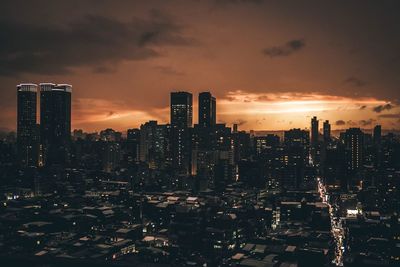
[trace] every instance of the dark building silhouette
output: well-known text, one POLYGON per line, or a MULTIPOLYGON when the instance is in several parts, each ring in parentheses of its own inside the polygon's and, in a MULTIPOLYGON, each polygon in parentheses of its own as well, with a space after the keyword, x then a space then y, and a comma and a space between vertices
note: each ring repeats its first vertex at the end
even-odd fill
POLYGON ((232 134, 233 133, 237 133, 238 131, 238 124, 234 123, 236 124, 233 124, 232 134))
POLYGON ((40 83, 40 132, 44 165, 51 165, 55 164, 62 165, 67 163, 69 155, 71 134, 71 100, 72 86, 67 84, 40 83))
POLYGON ((119 164, 121 156, 121 151, 120 144, 116 142, 112 141, 101 141, 101 154, 103 170, 106 172, 112 172, 119 164))
POLYGON ((319 131, 319 122, 316 116, 314 116, 311 120, 311 145, 312 147, 316 147, 318 143, 319 131))
POLYGON ((31 166, 36 166, 38 163, 38 150, 39 142, 38 129, 36 121, 37 117, 37 84, 30 84, 21 84, 17 85, 17 138, 18 154, 19 164, 24 167, 31 166))
POLYGON ((346 130, 346 132, 341 134, 342 143, 344 146, 344 153, 345 163, 347 174, 346 176, 342 178, 341 185, 342 189, 346 190, 354 184, 358 180, 359 176, 361 170, 363 165, 364 147, 364 134, 360 128, 351 128, 346 130))
POLYGON ((283 151, 282 163, 284 167, 283 168, 283 178, 281 182, 281 185, 286 188, 290 188, 299 187, 303 184, 305 167, 308 161, 309 148, 309 132, 304 130, 298 129, 293 129, 284 132, 284 143, 285 147, 283 151))
POLYGON ((324 121, 323 126, 323 138, 325 143, 332 141, 331 140, 331 126, 329 122, 329 120, 325 120, 327 121, 324 121))
POLYGON ((172 127, 185 128, 191 127, 192 125, 193 111, 193 107, 192 94, 187 92, 172 92, 170 100, 170 107, 171 115, 170 113, 171 125, 172 127))
POLYGON ((169 142, 169 129, 168 125, 161 125, 156 122, 158 121, 150 121, 141 125, 140 130, 140 161, 148 164, 149 168, 154 169, 162 169, 166 166, 167 162, 169 142))
POLYGON ((280 140, 279 136, 272 134, 268 134, 265 136, 258 136, 254 137, 254 146, 256 154, 258 155, 262 154, 264 150, 270 147, 275 147, 279 145, 280 144, 280 140))
POLYGON ((376 125, 374 128, 373 134, 373 138, 374 162, 375 167, 379 168, 381 167, 382 157, 382 140, 381 125, 376 125))
POLYGON ((127 152, 129 160, 127 161, 138 162, 139 162, 140 152, 140 130, 138 129, 128 129, 127 132, 127 148, 128 152, 127 152))
POLYGON ((348 154, 347 161, 347 166, 348 170, 352 172, 357 171, 362 167, 363 161, 363 152, 364 134, 361 130, 360 128, 349 128, 344 134, 344 142, 345 148, 348 154))
POLYGON ((381 125, 377 125, 374 127, 373 136, 373 141, 375 146, 380 146, 381 144, 382 135, 381 132, 381 125))
POLYGON ((199 125, 202 127, 208 127, 212 126, 216 124, 216 101, 215 97, 212 96, 210 92, 203 92, 199 94, 199 125))
POLYGON ((209 187, 213 188, 217 187, 221 188, 225 184, 232 181, 233 179, 234 152, 231 131, 225 124, 217 124, 211 127, 204 127, 196 124, 192 131, 192 174, 197 176, 200 180, 207 181, 209 187), (219 170, 216 169, 218 166, 219 170))
POLYGON ((171 146, 172 166, 178 174, 187 175, 190 173, 190 165, 191 147, 190 143, 191 139, 190 134, 190 127, 192 127, 193 109, 192 98, 192 94, 187 92, 171 92, 170 104, 171 132, 170 138, 171 142, 171 146))

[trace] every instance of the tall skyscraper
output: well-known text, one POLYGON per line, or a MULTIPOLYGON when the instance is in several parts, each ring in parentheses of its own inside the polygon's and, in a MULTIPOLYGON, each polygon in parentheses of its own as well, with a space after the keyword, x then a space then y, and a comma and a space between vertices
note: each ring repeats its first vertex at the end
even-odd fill
POLYGON ((329 122, 329 120, 325 120, 327 121, 324 121, 323 126, 323 134, 324 142, 328 142, 331 141, 331 126, 329 122))
POLYGON ((377 125, 374 127, 373 136, 373 140, 374 158, 374 164, 376 168, 380 168, 382 164, 382 151, 381 142, 382 136, 381 129, 381 125, 377 125))
POLYGON ((199 94, 199 125, 202 127, 207 127, 214 126, 216 123, 216 101, 215 97, 212 96, 210 92, 203 92, 199 94))
POLYGON ((38 155, 39 137, 37 123, 36 124, 37 116, 37 85, 28 83, 26 84, 21 84, 17 85, 17 137, 18 157, 20 165, 25 167, 30 166, 36 166, 38 163, 38 155))
POLYGON ((311 145, 312 147, 316 147, 318 143, 319 131, 319 122, 316 116, 314 116, 311 120, 311 145))
POLYGON ((193 110, 192 103, 192 94, 187 92, 172 92, 170 100, 170 111, 171 125, 172 127, 185 128, 192 126, 193 110))
POLYGON ((62 165, 68 162, 68 160, 70 149, 71 127, 71 100, 72 86, 67 84, 40 83, 40 132, 44 165, 58 164, 62 165))
POLYGON ((127 131, 127 135, 128 161, 137 162, 139 162, 140 156, 140 129, 128 129, 127 131))
POLYGON ((363 161, 363 154, 364 134, 360 128, 349 128, 344 134, 344 141, 345 149, 347 153, 347 168, 350 173, 352 173, 358 171, 362 167, 363 161))
POLYGON ((180 174, 184 175, 188 175, 190 172, 191 143, 190 129, 188 128, 192 126, 193 111, 192 104, 192 94, 187 92, 172 92, 170 101, 171 133, 170 132, 171 147, 172 167, 180 174))
POLYGON ((380 147, 381 141, 381 125, 376 125, 374 128, 373 135, 373 139, 374 145, 378 147, 379 145, 380 147))
POLYGON ((305 168, 309 159, 308 160, 310 137, 310 133, 307 131, 299 129, 293 129, 284 132, 284 150, 282 151, 281 160, 283 174, 281 184, 285 188, 295 188, 302 186, 304 180, 305 168))

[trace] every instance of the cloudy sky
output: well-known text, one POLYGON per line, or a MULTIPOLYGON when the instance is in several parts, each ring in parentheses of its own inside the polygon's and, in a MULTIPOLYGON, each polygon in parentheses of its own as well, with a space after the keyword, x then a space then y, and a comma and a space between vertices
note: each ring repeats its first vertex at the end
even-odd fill
POLYGON ((102 0, 37 1, 1 0, 0 16, 0 129, 16 129, 16 84, 23 82, 44 82, 69 83, 73 85, 73 127, 91 131, 110 127, 120 130, 139 126, 143 122, 153 119, 165 124, 169 118, 169 92, 180 90, 193 92, 196 108, 198 91, 211 91, 217 98, 218 122, 239 123, 241 129, 271 130, 309 127, 310 116, 316 115, 323 120, 330 120, 334 129, 353 127, 371 128, 376 124, 382 124, 385 129, 400 129, 400 35, 400 1, 306 1, 218 0, 209 1, 187 0, 106 1, 102 0))

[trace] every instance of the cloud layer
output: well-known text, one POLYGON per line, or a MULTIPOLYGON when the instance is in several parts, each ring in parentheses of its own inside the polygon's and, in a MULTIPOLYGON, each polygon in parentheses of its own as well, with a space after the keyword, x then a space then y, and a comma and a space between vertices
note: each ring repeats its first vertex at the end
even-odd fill
POLYGON ((157 47, 164 46, 181 46, 190 45, 194 40, 183 35, 182 28, 168 17, 158 11, 153 10, 148 19, 133 18, 128 22, 123 22, 111 17, 106 17, 98 15, 87 15, 64 26, 46 25, 32 25, 15 21, 0 21, 0 75, 13 75, 23 73, 56 74, 68 73, 73 67, 84 66, 92 67, 97 72, 105 72, 109 71, 108 65, 117 63, 123 60, 141 60, 159 56, 157 47))
POLYGON ((303 39, 293 39, 295 40, 291 40, 284 44, 283 45, 275 46, 270 47, 263 50, 263 53, 271 58, 276 57, 288 56, 298 51, 299 51, 305 47, 305 43, 303 39))

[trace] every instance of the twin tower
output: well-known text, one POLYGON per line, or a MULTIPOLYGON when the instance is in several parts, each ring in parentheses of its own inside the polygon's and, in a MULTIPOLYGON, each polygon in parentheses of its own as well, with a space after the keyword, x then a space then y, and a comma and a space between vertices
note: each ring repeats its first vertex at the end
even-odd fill
POLYGON ((20 165, 24 167, 50 165, 57 164, 62 165, 66 163, 70 150, 71 116, 71 100, 72 86, 68 84, 43 83, 39 84, 40 101, 38 106, 38 84, 25 83, 17 85, 17 133, 18 157, 20 165), (38 114, 36 113, 40 105, 40 124, 38 124, 38 114))

